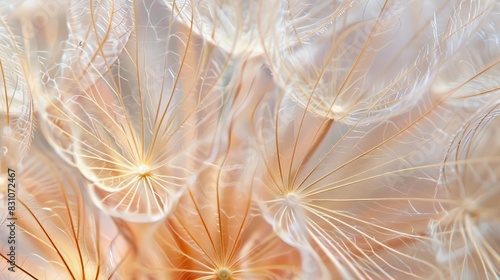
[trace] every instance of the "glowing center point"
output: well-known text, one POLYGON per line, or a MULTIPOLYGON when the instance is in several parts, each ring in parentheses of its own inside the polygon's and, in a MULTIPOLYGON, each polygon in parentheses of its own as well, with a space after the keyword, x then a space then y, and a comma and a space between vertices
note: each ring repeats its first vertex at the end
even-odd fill
POLYGON ((218 280, 227 280, 231 279, 231 272, 226 268, 222 268, 218 270, 217 275, 218 280))
POLYGON ((144 164, 141 165, 137 167, 137 171, 139 175, 139 176, 144 177, 148 175, 149 175, 150 170, 148 166, 144 164))
POLYGON ((344 108, 341 106, 337 105, 333 105, 331 108, 331 113, 342 113, 344 112, 344 108))
POLYGON ((288 193, 285 198, 285 204, 290 207, 296 207, 299 203, 299 197, 294 193, 288 193))

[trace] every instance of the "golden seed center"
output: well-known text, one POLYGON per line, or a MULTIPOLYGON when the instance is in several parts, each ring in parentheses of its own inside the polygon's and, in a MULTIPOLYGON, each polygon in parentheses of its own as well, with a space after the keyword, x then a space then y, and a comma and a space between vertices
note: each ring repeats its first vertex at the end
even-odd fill
POLYGON ((218 280, 227 280, 231 279, 231 272, 226 268, 222 268, 218 270, 217 275, 218 280))
POLYGON ((149 175, 150 169, 147 165, 143 164, 141 165, 139 165, 136 170, 137 170, 137 172, 140 177, 144 177, 149 175))

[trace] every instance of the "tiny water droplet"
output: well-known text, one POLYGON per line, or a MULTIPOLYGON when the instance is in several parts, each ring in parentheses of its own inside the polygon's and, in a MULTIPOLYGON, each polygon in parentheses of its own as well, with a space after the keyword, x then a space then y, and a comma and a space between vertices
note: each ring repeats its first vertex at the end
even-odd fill
POLYGON ((3 146, 1 150, 4 157, 5 155, 6 157, 6 155, 8 152, 8 148, 5 146, 3 146))

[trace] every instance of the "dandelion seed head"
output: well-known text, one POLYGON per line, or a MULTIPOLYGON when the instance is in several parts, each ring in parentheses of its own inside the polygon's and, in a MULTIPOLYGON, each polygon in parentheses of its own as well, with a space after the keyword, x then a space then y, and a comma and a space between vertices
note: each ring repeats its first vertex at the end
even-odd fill
POLYGON ((443 167, 442 183, 448 197, 454 202, 444 206, 445 210, 445 215, 430 225, 430 236, 434 238, 434 248, 436 252, 436 260, 440 263, 449 267, 450 274, 455 278, 489 279, 497 275, 499 265, 498 258, 498 241, 497 234, 500 223, 499 219, 500 209, 497 202, 500 194, 498 187, 498 154, 497 143, 490 141, 497 132, 499 117, 498 104, 490 107, 486 107, 477 113, 476 117, 465 123, 452 142, 445 160, 449 164, 443 167), (464 265, 460 271, 454 271, 455 266, 464 265))

